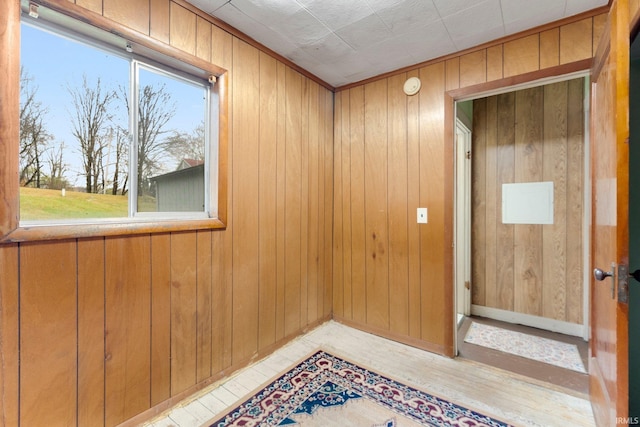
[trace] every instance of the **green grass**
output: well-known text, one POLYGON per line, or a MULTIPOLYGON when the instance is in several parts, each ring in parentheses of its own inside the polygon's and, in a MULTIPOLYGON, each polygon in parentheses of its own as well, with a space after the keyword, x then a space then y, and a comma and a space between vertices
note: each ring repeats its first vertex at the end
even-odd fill
POLYGON ((51 190, 21 187, 20 192, 20 220, 81 219, 126 217, 128 213, 128 196, 118 196, 67 191, 63 198, 60 190, 51 190))

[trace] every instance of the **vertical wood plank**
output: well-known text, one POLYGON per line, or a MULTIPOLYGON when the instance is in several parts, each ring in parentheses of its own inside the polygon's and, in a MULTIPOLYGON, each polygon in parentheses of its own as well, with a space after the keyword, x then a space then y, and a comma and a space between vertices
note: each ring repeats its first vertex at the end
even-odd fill
MULTIPOLYGON (((537 87, 516 92, 515 165, 516 172, 515 177, 516 182, 532 182, 541 181, 542 177, 543 99, 543 87, 537 87)), ((515 274, 515 310, 522 313, 536 315, 541 315, 542 291, 542 231, 540 225, 516 225, 515 230, 515 236, 516 242, 514 254, 515 274)))
POLYGON ((351 163, 350 171, 351 175, 351 210, 352 244, 352 297, 353 305, 352 312, 354 322, 366 323, 366 263, 365 210, 365 105, 364 86, 359 86, 349 90, 350 96, 350 119, 351 163))
MULTIPOLYGON (((351 240, 351 145, 349 140, 350 126, 349 116, 350 108, 349 91, 343 91, 335 97, 341 99, 341 106, 339 119, 341 123, 340 132, 335 134, 336 141, 342 140, 342 151, 341 155, 342 159, 341 169, 342 179, 342 203, 340 204, 342 213, 342 246, 343 250, 342 257, 343 316, 348 319, 353 319, 353 285, 351 259, 351 251, 352 249, 351 240)), ((334 296, 339 290, 334 288, 334 296)), ((335 210, 341 209, 337 204, 335 210)), ((336 281, 333 286, 337 286, 336 281)), ((338 253, 333 255, 337 257, 338 253)))
POLYGON ((567 123, 568 101, 568 85, 566 81, 544 86, 544 125, 543 170, 543 181, 552 181, 554 188, 554 219, 553 224, 542 226, 542 250, 543 264, 542 287, 542 316, 553 319, 564 320, 566 316, 567 285, 565 272, 567 257, 567 173, 568 169, 567 160, 567 123))
POLYGON ((77 5, 92 11, 101 15, 102 15, 103 11, 103 0, 76 0, 77 5))
POLYGON ((3 363, 0 373, 0 394, 3 400, 3 406, 0 412, 0 426, 17 426, 19 422, 19 330, 19 244, 2 244, 0 248, 0 271, 2 271, 2 279, 0 283, 0 333, 2 337, 0 341, 0 356, 3 363))
POLYGON ((105 241, 105 258, 106 262, 105 279, 105 327, 106 331, 105 344, 105 398, 106 402, 105 425, 116 425, 149 408, 151 387, 149 375, 150 369, 150 290, 150 237, 145 235, 122 237, 108 237, 105 241))
POLYGON ((151 236, 151 359, 151 404, 155 405, 171 397, 171 236, 168 232, 161 234, 155 234, 151 236))
POLYGON ((446 61, 446 89, 447 91, 460 88, 460 57, 456 57, 446 61))
POLYGON ((212 276, 213 276, 211 263, 212 257, 212 238, 211 231, 204 230, 196 232, 196 282, 196 328, 195 332, 196 336, 196 382, 202 381, 208 378, 212 375, 212 368, 211 364, 212 356, 212 310, 213 306, 212 291, 212 276))
POLYGON ((103 238, 78 240, 78 282, 77 286, 78 300, 78 425, 88 425, 103 426, 105 419, 105 380, 104 376, 105 350, 104 342, 105 334, 104 328, 105 322, 105 247, 103 238))
POLYGON ((148 36, 150 30, 149 26, 150 6, 149 0, 103 0, 103 14, 105 17, 127 26, 148 36))
POLYGON ((310 83, 309 94, 309 174, 309 180, 308 247, 308 299, 307 324, 314 322, 319 319, 318 306, 318 282, 319 266, 318 262, 319 252, 319 235, 323 232, 319 223, 319 210, 324 204, 319 191, 319 169, 320 161, 319 146, 320 142, 319 129, 323 124, 321 113, 324 107, 320 102, 324 100, 324 95, 317 83, 310 83))
POLYGON ((197 56, 206 61, 211 61, 212 32, 212 25, 210 22, 199 16, 197 16, 196 23, 196 56, 197 56))
POLYGON ((326 282, 324 286, 324 303, 323 312, 325 319, 331 315, 331 305, 333 289, 331 280, 332 276, 332 256, 331 252, 332 242, 331 234, 332 226, 331 217, 328 213, 333 212, 334 208, 332 201, 333 181, 333 164, 332 160, 334 155, 333 132, 333 124, 331 119, 333 116, 333 105, 334 97, 332 92, 328 90, 324 90, 325 97, 324 102, 324 109, 325 114, 324 125, 324 146, 325 168, 326 172, 324 177, 325 207, 326 212, 325 217, 325 226, 323 235, 326 236, 324 251, 326 255, 325 270, 324 277, 326 277, 326 282))
POLYGON ((473 52, 460 56, 459 73, 460 87, 465 87, 486 82, 487 81, 486 50, 484 49, 474 52, 473 52))
POLYGON ((539 34, 532 35, 504 43, 504 78, 509 77, 530 72, 537 71, 540 67, 540 53, 539 34))
POLYGON ((567 179, 566 198, 567 222, 566 226, 567 238, 566 244, 567 250, 567 256, 565 272, 567 285, 566 298, 566 316, 565 321, 576 323, 583 323, 584 319, 583 306, 583 259, 584 242, 582 237, 584 220, 584 174, 585 139, 584 128, 585 113, 584 109, 585 85, 584 79, 575 79, 568 82, 567 140, 567 179))
POLYGON ((593 17, 593 32, 592 47, 592 51, 594 56, 601 38, 605 30, 608 14, 604 13, 606 14, 601 14, 593 17))
POLYGON ((175 395, 185 390, 196 383, 197 358, 197 262, 197 232, 178 232, 171 234, 171 396, 175 395))
MULTIPOLYGON (((169 22, 170 28, 170 37, 169 41, 172 46, 196 56, 196 40, 197 36, 196 21, 196 14, 174 2, 170 2, 170 18, 169 22)), ((127 0, 119 0, 123 1, 127 0)))
POLYGON ((259 266, 258 261, 259 249, 255 239, 259 232, 256 216, 258 194, 259 166, 258 151, 254 146, 259 139, 259 52, 253 46, 234 38, 233 53, 234 118, 233 127, 234 140, 233 157, 234 166, 233 177, 233 218, 234 222, 233 237, 233 340, 232 355, 234 364, 250 358, 257 350, 258 340, 258 282, 259 266))
POLYGON ((564 64, 585 59, 591 58, 593 54, 593 45, 592 40, 593 22, 592 18, 587 18, 576 22, 564 25, 560 27, 560 64, 564 64))
POLYGON ((276 159, 277 167, 276 184, 277 188, 276 193, 276 203, 278 215, 276 222, 276 249, 277 253, 276 278, 276 340, 283 338, 285 335, 285 269, 286 263, 285 248, 286 244, 285 233, 286 218, 284 213, 286 207, 285 203, 286 183, 285 166, 286 168, 286 121, 284 113, 286 109, 286 71, 287 67, 283 63, 279 62, 277 66, 277 106, 278 110, 276 159))
POLYGON ((502 188, 498 181, 498 171, 499 133, 504 129, 499 126, 498 118, 497 97, 491 97, 486 100, 486 134, 484 152, 485 161, 484 170, 485 175, 484 200, 485 205, 484 214, 485 223, 484 236, 484 281, 485 305, 491 307, 498 307, 498 297, 499 297, 496 266, 499 258, 502 254, 498 253, 499 247, 496 239, 499 214, 497 207, 498 190, 502 188))
POLYGON ((504 62, 503 59, 503 44, 487 48, 487 81, 492 81, 504 78, 503 67, 504 62))
MULTIPOLYGON (((232 362, 232 297, 233 275, 233 233, 234 229, 233 210, 233 191, 229 190, 227 194, 227 228, 223 230, 216 230, 212 236, 212 259, 213 281, 212 298, 216 302, 212 314, 212 372, 216 373, 229 367, 232 362)), ((212 26, 212 50, 211 54, 212 62, 228 70, 227 76, 233 83, 233 38, 230 34, 216 26, 212 26)), ((234 185, 233 178, 234 170, 233 159, 234 143, 233 132, 229 131, 228 140, 229 147, 227 155, 227 187, 232 190, 234 185)), ((227 120, 231 130, 234 122, 234 86, 231 82, 227 88, 229 92, 227 96, 229 101, 227 120)))
POLYGON ((343 133, 348 130, 348 121, 343 120, 343 111, 349 112, 349 104, 346 100, 349 90, 337 93, 334 110, 335 117, 334 122, 334 130, 335 134, 334 141, 336 148, 334 159, 334 209, 333 250, 333 284, 334 288, 332 305, 334 316, 344 318, 345 306, 349 306, 349 301, 344 301, 344 284, 349 273, 345 265, 345 259, 351 256, 347 249, 343 247, 345 238, 344 229, 344 210, 349 208, 349 201, 343 194, 350 185, 347 173, 348 169, 343 162, 350 159, 344 153, 349 150, 349 141, 348 136, 343 138, 343 133))
POLYGON ((276 341, 276 237, 277 217, 278 213, 276 200, 277 166, 277 65, 276 60, 260 52, 260 121, 259 152, 259 181, 258 186, 259 198, 258 202, 259 242, 259 328, 258 347, 262 349, 272 344, 276 341))
POLYGON ((388 214, 387 207, 388 177, 386 173, 388 165, 388 120, 387 116, 388 104, 388 87, 387 80, 381 80, 365 85, 365 192, 366 278, 366 284, 367 324, 384 329, 389 329, 389 257, 388 214))
POLYGON ((306 78, 302 78, 301 128, 301 168, 299 180, 301 188, 300 205, 300 251, 299 255, 300 259, 300 298, 299 302, 300 308, 299 322, 300 328, 304 327, 307 323, 308 309, 308 254, 309 250, 308 246, 309 230, 309 125, 309 91, 310 81, 306 78))
POLYGON ((403 92, 402 88, 406 78, 406 74, 400 74, 388 79, 388 114, 389 118, 388 129, 388 196, 387 201, 389 244, 389 272, 388 276, 389 296, 389 324, 390 330, 398 334, 407 335, 409 330, 408 309, 409 302, 408 261, 408 213, 407 146, 407 97, 403 92))
POLYGON ((488 124, 487 111, 487 98, 481 98, 473 101, 472 161, 472 219, 471 234, 472 288, 472 304, 485 306, 486 302, 486 283, 484 274, 486 262, 486 199, 487 173, 486 169, 487 143, 487 128, 488 124))
POLYGON ((352 257, 352 243, 351 190, 352 186, 351 179, 351 154, 350 131, 350 91, 342 91, 340 95, 341 109, 335 118, 341 123, 340 134, 336 133, 336 139, 341 138, 341 144, 335 147, 341 147, 340 151, 336 150, 336 158, 341 157, 341 163, 336 162, 335 175, 341 174, 343 184, 340 189, 342 196, 341 205, 335 205, 335 209, 339 216, 342 226, 342 254, 333 254, 342 262, 339 276, 340 282, 334 281, 334 295, 338 300, 342 299, 344 304, 342 315, 348 319, 353 319, 353 304, 352 257), (342 292, 338 284, 342 283, 342 292), (341 172, 337 169, 341 165, 341 172), (337 293, 342 294, 337 297, 337 293))
POLYGON ((559 65, 560 61, 560 45, 559 28, 554 28, 540 33, 540 69, 542 69, 559 65))
POLYGON ((285 138, 285 209, 284 213, 285 223, 285 291, 284 308, 285 312, 284 327, 285 336, 289 336, 300 328, 301 267, 300 263, 301 249, 301 223, 302 185, 300 181, 302 170, 302 119, 301 115, 302 103, 302 80, 301 75, 288 66, 286 72, 286 96, 285 115, 286 119, 285 138))
POLYGON ((20 245, 20 425, 40 425, 43 419, 54 425, 75 425, 77 421, 77 294, 76 279, 77 251, 75 239, 51 243, 32 243, 20 245))
MULTIPOLYGON (((420 95, 407 97, 407 196, 408 212, 416 212, 417 207, 421 207, 420 199, 420 95)), ((420 225, 413 221, 408 221, 408 294, 409 298, 408 309, 408 333, 411 338, 421 338, 421 288, 420 265, 421 261, 420 246, 420 225)), ((419 77, 419 70, 407 72, 407 78, 414 77, 419 77)))
POLYGON ((497 177, 497 182, 500 188, 497 192, 496 203, 496 210, 500 209, 500 215, 496 217, 497 225, 496 230, 497 234, 496 245, 498 251, 496 271, 496 301, 498 307, 507 310, 514 310, 515 281, 514 260, 515 228, 514 224, 503 224, 501 215, 502 197, 501 187, 503 183, 511 183, 516 182, 515 173, 515 143, 516 109, 515 92, 502 94, 497 96, 498 108, 498 147, 497 160, 498 164, 497 177))
POLYGON ((443 124, 444 120, 444 63, 437 63, 420 69, 420 77, 424 85, 419 95, 421 104, 420 139, 420 204, 428 209, 428 224, 421 224, 420 230, 421 254, 421 305, 422 339, 435 345, 442 345, 451 338, 445 336, 448 329, 453 325, 452 319, 446 315, 453 306, 447 308, 445 292, 445 268, 446 263, 445 247, 451 248, 451 241, 445 242, 445 197, 450 197, 445 194, 445 168, 453 167, 445 161, 444 134, 443 124))
POLYGON ((170 0, 149 0, 149 27, 150 36, 164 43, 168 44, 170 39, 170 12, 169 10, 170 0))

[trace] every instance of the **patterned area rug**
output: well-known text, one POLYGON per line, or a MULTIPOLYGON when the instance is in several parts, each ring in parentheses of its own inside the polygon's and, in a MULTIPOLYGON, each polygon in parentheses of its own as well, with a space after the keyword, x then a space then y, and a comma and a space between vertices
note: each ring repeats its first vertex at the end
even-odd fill
POLYGON ((478 345, 549 364, 586 374, 586 371, 578 350, 575 345, 535 336, 479 323, 472 322, 464 340, 465 342, 478 345))
POLYGON ((496 427, 509 425, 502 422, 408 386, 324 352, 318 351, 219 419, 205 425, 212 426, 352 426, 369 427, 424 426, 496 427))

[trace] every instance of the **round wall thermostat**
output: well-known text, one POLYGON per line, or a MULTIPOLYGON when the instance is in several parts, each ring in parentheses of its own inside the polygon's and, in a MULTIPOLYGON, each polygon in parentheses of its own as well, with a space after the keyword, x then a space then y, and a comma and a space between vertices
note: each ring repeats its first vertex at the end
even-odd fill
POLYGON ((411 77, 406 80, 406 81, 403 88, 405 93, 408 95, 415 95, 419 91, 421 86, 421 82, 419 78, 417 77, 411 77))

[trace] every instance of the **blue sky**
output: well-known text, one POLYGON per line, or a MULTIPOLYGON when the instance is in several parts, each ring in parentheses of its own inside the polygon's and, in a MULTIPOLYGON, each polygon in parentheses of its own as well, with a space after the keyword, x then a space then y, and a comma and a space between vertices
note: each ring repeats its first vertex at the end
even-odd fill
MULTIPOLYGON (((75 111, 67 87, 81 88, 83 75, 87 75, 87 81, 91 86, 100 76, 102 90, 115 90, 120 86, 128 85, 129 61, 119 57, 62 37, 53 36, 48 32, 22 23, 21 42, 21 65, 32 79, 31 85, 37 86, 36 98, 48 111, 44 122, 48 132, 54 135, 54 141, 56 145, 63 141, 65 145, 64 161, 70 165, 66 177, 74 184, 83 182, 83 178, 77 178, 80 172, 81 160, 77 144, 71 132, 72 126, 71 118, 75 111)), ((201 97, 201 89, 180 83, 174 83, 163 75, 151 80, 149 73, 145 73, 145 83, 165 82, 176 103, 176 113, 169 127, 184 132, 190 132, 203 121, 201 97)), ((126 109, 122 104, 115 111, 120 124, 127 124, 126 109)))

